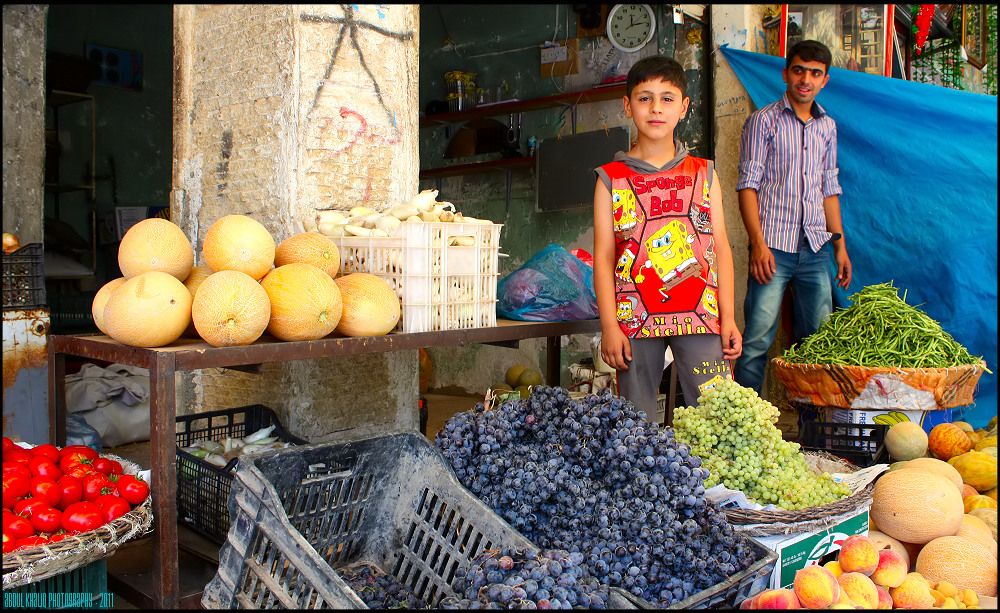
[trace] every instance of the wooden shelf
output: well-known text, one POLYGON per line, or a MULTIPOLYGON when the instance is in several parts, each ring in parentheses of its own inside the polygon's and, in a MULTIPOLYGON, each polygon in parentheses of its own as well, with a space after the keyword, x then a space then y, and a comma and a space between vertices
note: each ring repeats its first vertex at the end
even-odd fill
POLYGON ((421 128, 469 121, 475 119, 567 106, 571 107, 581 104, 614 100, 622 98, 625 92, 625 83, 611 85, 578 92, 570 92, 547 97, 498 103, 463 111, 456 111, 424 116, 420 118, 419 124, 421 128))
POLYGON ((480 173, 490 170, 508 171, 522 169, 534 168, 536 159, 532 156, 527 157, 508 158, 460 164, 436 168, 421 170, 419 176, 420 180, 435 179, 446 177, 480 173))

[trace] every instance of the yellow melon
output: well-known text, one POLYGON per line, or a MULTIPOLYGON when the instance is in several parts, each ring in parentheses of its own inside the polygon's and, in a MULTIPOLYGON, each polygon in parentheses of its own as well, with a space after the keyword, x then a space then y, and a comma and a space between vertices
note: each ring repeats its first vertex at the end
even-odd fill
POLYGON ((120 243, 118 251, 118 261, 120 269, 125 278, 131 278, 139 274, 150 271, 161 271, 183 280, 188 276, 194 263, 194 252, 191 244, 184 232, 175 224, 162 218, 150 218, 139 222, 128 230, 120 243))
POLYGON ((987 548, 994 557, 997 557, 997 543, 988 524, 980 518, 969 514, 963 515, 963 522, 956 535, 961 537, 968 538, 987 548))
POLYGON ((971 589, 980 595, 997 596, 997 558, 992 555, 982 546, 968 539, 957 536, 942 536, 932 540, 923 547, 918 555, 915 567, 917 572, 924 576, 930 582, 948 581, 960 590, 971 589))
POLYGON ((905 543, 924 544, 940 536, 954 535, 960 527, 965 510, 959 489, 947 478, 939 474, 906 469, 880 474, 873 492, 870 514, 882 532, 905 543))
POLYGON ((207 277, 199 286, 192 305, 192 321, 200 337, 215 347, 250 345, 261 336, 267 327, 270 317, 270 303, 269 296, 260 283, 245 273, 237 271, 220 271, 207 277))
POLYGON ((125 277, 119 277, 108 282, 101 287, 96 293, 92 305, 92 316, 95 324, 102 333, 107 334, 103 319, 104 308, 111 294, 116 289, 127 280, 125 277))
POLYGON ((262 279, 273 266, 275 254, 275 242, 267 228, 249 216, 233 214, 221 217, 210 227, 204 238, 202 253, 206 263, 213 271, 232 270, 243 272, 257 280, 262 279))
POLYGON ((159 347, 172 343, 183 333, 191 319, 191 295, 182 282, 172 275, 158 271, 150 271, 138 275, 127 280, 111 293, 104 308, 103 320, 108 336, 125 345, 140 347, 159 347))
POLYGON ((948 461, 960 474, 964 482, 974 487, 980 492, 985 492, 997 486, 998 476, 998 466, 997 459, 979 451, 970 451, 952 458, 948 461))
POLYGON ((997 540, 997 521, 998 513, 997 509, 978 508, 970 511, 968 514, 981 520, 989 527, 994 540, 997 540))
MULTIPOLYGON (((193 300, 200 284, 214 272, 209 266, 202 264, 192 268, 191 272, 184 281, 184 285, 188 288, 193 300)), ((200 338, 192 320, 188 326, 182 336, 192 338, 200 338)))
POLYGON ((316 340, 331 334, 340 322, 343 311, 343 302, 340 289, 329 275, 313 265, 300 263, 282 265, 269 272, 260 283, 269 297, 271 311, 267 331, 278 339, 289 341, 316 340))
POLYGON ((907 420, 894 424, 886 433, 884 443, 892 459, 899 461, 905 461, 922 457, 927 453, 928 435, 918 423, 907 420))
POLYGON ((340 255, 337 246, 328 236, 315 232, 307 232, 293 235, 281 242, 275 250, 274 264, 279 267, 291 263, 304 263, 311 264, 329 274, 332 278, 338 276, 340 265, 340 255))
POLYGON ((342 293, 344 305, 343 315, 336 329, 339 334, 352 337, 383 335, 393 330, 399 321, 401 313, 400 301, 392 287, 383 279, 375 275, 367 273, 353 273, 334 279, 342 293))
POLYGON ((961 494, 963 482, 962 476, 956 468, 947 462, 934 458, 915 458, 909 462, 902 470, 914 470, 939 474, 949 479, 961 494))

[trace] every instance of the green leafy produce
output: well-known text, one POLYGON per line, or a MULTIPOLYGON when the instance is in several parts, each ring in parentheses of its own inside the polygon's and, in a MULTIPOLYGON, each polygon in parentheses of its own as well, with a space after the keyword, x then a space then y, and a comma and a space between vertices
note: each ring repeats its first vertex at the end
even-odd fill
POLYGON ((691 453, 701 458, 710 475, 704 482, 706 488, 721 483, 730 489, 739 490, 762 505, 773 504, 783 509, 793 510, 828 504, 852 494, 848 486, 834 481, 827 473, 817 475, 809 467, 798 443, 785 441, 776 425, 779 410, 770 403, 760 398, 754 390, 743 387, 728 377, 698 397, 699 406, 675 408, 673 427, 677 440, 691 445, 691 453))
POLYGON ((983 363, 981 356, 973 356, 932 318, 919 309, 906 303, 905 296, 901 299, 891 282, 868 286, 849 298, 854 302, 849 308, 836 310, 824 319, 816 332, 788 349, 781 358, 787 362, 798 364, 833 364, 875 367, 942 368, 983 363))

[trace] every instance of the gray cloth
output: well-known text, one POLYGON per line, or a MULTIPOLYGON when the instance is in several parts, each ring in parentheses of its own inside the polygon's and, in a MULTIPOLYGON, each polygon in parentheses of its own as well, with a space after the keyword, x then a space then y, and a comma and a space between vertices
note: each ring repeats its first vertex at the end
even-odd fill
POLYGON ((104 446, 115 446, 132 442, 149 440, 150 423, 149 410, 149 370, 122 364, 113 364, 105 368, 92 364, 85 364, 79 372, 65 377, 67 411, 83 417, 98 433, 104 446))

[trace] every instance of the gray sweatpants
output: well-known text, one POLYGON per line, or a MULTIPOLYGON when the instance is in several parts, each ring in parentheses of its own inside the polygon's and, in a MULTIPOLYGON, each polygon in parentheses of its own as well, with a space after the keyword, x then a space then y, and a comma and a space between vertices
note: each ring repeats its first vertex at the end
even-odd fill
POLYGON ((667 346, 671 348, 678 379, 686 405, 696 405, 698 396, 702 393, 698 388, 718 376, 723 378, 730 375, 730 366, 723 356, 721 338, 715 334, 695 334, 670 337, 630 339, 632 355, 628 370, 617 370, 617 381, 619 394, 633 403, 637 409, 645 411, 650 421, 657 421, 657 396, 665 367, 665 354, 667 346))

